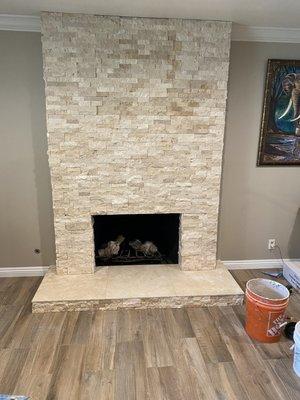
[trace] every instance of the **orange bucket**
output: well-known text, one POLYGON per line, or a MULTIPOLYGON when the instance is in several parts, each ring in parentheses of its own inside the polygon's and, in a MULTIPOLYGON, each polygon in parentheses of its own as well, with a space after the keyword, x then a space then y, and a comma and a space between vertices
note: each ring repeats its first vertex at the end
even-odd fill
POLYGON ((289 291, 285 286, 277 282, 267 279, 258 278, 249 280, 246 285, 246 323, 245 328, 248 335, 252 338, 261 342, 270 343, 278 342, 280 339, 282 330, 281 326, 285 321, 286 318, 285 313, 289 299, 289 291))

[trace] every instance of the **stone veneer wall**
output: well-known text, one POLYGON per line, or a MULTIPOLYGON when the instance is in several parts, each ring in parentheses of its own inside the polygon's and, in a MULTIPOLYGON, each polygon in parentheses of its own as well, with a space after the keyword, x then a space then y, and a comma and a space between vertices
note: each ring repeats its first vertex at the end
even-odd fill
POLYGON ((92 273, 95 268, 91 214, 138 213, 181 213, 181 241, 180 256, 182 269, 210 269, 215 267, 218 211, 227 88, 231 24, 224 22, 208 22, 195 20, 128 18, 73 14, 42 13, 42 35, 45 79, 49 154, 53 193, 58 273, 92 273))

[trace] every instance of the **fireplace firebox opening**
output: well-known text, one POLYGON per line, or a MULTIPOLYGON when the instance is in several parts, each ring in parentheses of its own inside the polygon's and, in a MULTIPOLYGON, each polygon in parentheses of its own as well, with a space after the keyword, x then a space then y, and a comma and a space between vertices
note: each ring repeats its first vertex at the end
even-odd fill
POLYGON ((146 214, 96 215, 92 216, 95 250, 95 266, 126 265, 151 264, 178 264, 180 221, 180 214, 168 213, 170 214, 146 214))

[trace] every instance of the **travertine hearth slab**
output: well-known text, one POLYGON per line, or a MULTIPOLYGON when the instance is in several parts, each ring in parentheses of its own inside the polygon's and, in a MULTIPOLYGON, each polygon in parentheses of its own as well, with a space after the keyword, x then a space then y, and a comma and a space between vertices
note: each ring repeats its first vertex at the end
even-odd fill
POLYGON ((227 305, 241 304, 243 300, 243 292, 229 272, 224 267, 209 271, 184 271, 174 265, 145 265, 143 266, 119 266, 99 268, 94 275, 57 275, 54 270, 48 272, 33 299, 32 306, 33 312, 52 312, 97 309, 102 310, 124 308, 142 308, 196 306, 227 305))

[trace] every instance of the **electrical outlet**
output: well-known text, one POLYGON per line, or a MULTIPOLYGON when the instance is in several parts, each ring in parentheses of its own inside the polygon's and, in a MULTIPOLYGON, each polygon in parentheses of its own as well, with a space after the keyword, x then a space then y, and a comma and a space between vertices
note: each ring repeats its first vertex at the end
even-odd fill
POLYGON ((268 242, 268 250, 274 250, 277 243, 276 244, 276 239, 269 239, 268 242))

